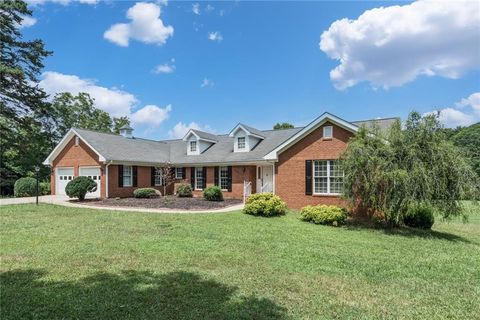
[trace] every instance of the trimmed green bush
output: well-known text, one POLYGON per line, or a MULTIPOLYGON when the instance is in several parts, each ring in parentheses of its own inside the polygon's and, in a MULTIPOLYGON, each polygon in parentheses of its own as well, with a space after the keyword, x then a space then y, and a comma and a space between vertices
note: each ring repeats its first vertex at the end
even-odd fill
POLYGON ((36 179, 35 179, 31 177, 25 177, 17 180, 14 185, 14 196, 17 197, 24 197, 35 196, 36 194, 36 179))
POLYGON ((204 190, 203 195, 204 199, 208 201, 223 201, 223 194, 221 190, 218 186, 212 186, 208 187, 204 190))
POLYGON ((133 194, 135 198, 154 198, 158 196, 157 192, 155 189, 151 188, 138 188, 133 191, 133 194))
POLYGON ((314 206, 307 206, 302 208, 300 212, 300 220, 311 222, 316 224, 329 225, 334 225, 336 226, 344 223, 347 217, 347 213, 344 208, 332 205, 318 205, 314 206))
POLYGON ((177 196, 180 197, 193 197, 193 193, 191 185, 187 184, 182 184, 177 187, 177 196))
POLYGON ((95 192, 97 188, 96 182, 92 179, 88 177, 84 176, 79 176, 68 182, 65 189, 67 195, 71 198, 77 197, 81 201, 85 200, 85 195, 89 192, 95 192))
POLYGON ((285 202, 282 201, 280 197, 271 193, 259 193, 251 195, 247 198, 243 212, 250 215, 259 216, 263 216, 268 217, 282 215, 286 214, 287 207, 285 202))
POLYGON ((426 229, 431 229, 434 223, 434 212, 432 207, 428 205, 424 204, 418 204, 410 206, 403 220, 405 225, 413 228, 426 229))
POLYGON ((50 195, 51 193, 51 187, 50 182, 40 182, 39 187, 41 196, 42 195, 50 195))

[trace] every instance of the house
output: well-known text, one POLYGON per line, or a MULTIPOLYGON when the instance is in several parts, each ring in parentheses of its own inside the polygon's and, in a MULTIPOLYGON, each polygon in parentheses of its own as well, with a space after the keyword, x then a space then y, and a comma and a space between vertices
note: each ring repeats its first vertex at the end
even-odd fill
POLYGON ((272 192, 278 195, 292 208, 298 208, 312 204, 342 204, 339 195, 343 182, 343 173, 338 164, 338 158, 345 149, 349 138, 356 133, 361 125, 370 126, 375 123, 381 128, 388 128, 397 118, 379 119, 365 121, 349 122, 328 113, 324 113, 305 127, 280 130, 259 130, 240 123, 233 128, 229 134, 217 135, 190 129, 183 139, 159 141, 147 140, 132 136, 133 129, 128 126, 121 128, 120 135, 97 132, 73 127, 59 143, 43 163, 51 167, 51 186, 52 194, 65 194, 65 185, 76 176, 88 176, 97 182, 98 186, 95 196, 103 198, 107 197, 131 197, 135 188, 144 187, 152 187, 162 191, 163 179, 161 167, 167 164, 174 169, 174 183, 168 187, 167 194, 173 194, 178 184, 185 183, 191 184, 196 196, 200 196, 204 188, 211 185, 219 185, 224 192, 224 197, 242 199, 245 193, 272 192))

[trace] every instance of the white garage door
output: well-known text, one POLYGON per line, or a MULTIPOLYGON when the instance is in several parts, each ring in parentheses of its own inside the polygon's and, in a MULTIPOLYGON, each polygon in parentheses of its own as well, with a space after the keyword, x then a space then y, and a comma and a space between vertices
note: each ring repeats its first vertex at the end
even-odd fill
POLYGON ((86 197, 100 197, 100 190, 101 186, 100 181, 101 177, 100 168, 92 167, 80 167, 79 170, 79 175, 82 176, 86 176, 94 180, 97 184, 97 189, 95 192, 91 193, 87 193, 86 197))
POLYGON ((68 182, 72 180, 74 177, 74 172, 73 168, 57 168, 56 179, 56 184, 55 182, 56 188, 56 194, 59 195, 65 195, 65 188, 68 182))

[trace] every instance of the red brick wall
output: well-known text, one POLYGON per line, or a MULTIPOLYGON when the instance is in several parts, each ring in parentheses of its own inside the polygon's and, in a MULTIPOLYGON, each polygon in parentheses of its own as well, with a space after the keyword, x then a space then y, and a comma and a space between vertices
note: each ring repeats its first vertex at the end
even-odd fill
POLYGON ((79 141, 79 145, 75 145, 75 137, 73 137, 66 146, 54 160, 52 165, 51 180, 51 195, 55 194, 55 175, 57 167, 74 167, 74 176, 79 176, 79 166, 100 166, 101 172, 101 197, 105 197, 105 174, 103 166, 98 160, 98 155, 92 150, 81 140, 79 141))
MULTIPOLYGON (((337 196, 329 196, 305 195, 305 160, 322 160, 337 159, 345 149, 348 141, 352 133, 340 127, 333 125, 333 139, 323 139, 323 126, 318 128, 291 147, 279 155, 279 160, 275 168, 275 193, 281 197, 287 204, 290 208, 297 209, 307 205, 326 204, 342 205, 345 203, 337 196)), ((324 125, 332 125, 329 122, 324 125)))

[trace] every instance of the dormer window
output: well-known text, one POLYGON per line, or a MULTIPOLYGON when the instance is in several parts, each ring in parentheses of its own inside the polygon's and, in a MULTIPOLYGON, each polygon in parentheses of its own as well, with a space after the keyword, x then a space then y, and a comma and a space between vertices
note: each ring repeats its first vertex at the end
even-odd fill
POLYGON ((196 152, 197 150, 197 141, 190 141, 190 151, 192 152, 196 152))
POLYGON ((326 139, 332 139, 333 135, 333 127, 331 126, 327 126, 323 127, 323 138, 326 139))
POLYGON ((238 149, 245 149, 245 137, 238 137, 237 141, 238 149))

